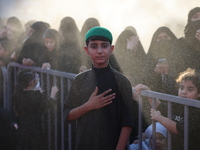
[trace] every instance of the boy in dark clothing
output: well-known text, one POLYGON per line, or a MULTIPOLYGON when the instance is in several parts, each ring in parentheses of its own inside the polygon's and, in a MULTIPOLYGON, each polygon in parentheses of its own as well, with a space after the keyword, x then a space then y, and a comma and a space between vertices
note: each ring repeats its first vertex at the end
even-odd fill
POLYGON ((75 149, 79 150, 84 149, 102 150, 126 149, 126 145, 128 141, 132 128, 134 128, 137 120, 133 118, 137 118, 137 104, 133 104, 131 84, 127 78, 109 66, 109 60, 110 56, 113 52, 114 46, 111 45, 112 41, 112 35, 109 30, 101 27, 93 27, 87 32, 85 37, 86 43, 85 51, 89 55, 91 59, 93 64, 92 69, 84 72, 77 75, 72 86, 69 94, 69 98, 67 102, 67 107, 65 110, 65 120, 70 121, 77 119, 77 123, 76 144, 75 149))

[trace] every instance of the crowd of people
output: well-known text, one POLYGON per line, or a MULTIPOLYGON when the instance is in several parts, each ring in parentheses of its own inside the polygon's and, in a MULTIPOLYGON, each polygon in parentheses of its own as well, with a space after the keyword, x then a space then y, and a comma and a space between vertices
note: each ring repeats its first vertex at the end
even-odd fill
MULTIPOLYGON (((178 38, 168 27, 164 26, 159 27, 154 33, 147 53, 146 54, 136 30, 133 26, 127 26, 121 33, 114 44, 112 46, 112 35, 108 29, 100 27, 100 22, 95 18, 88 18, 83 25, 80 32, 74 19, 70 17, 63 18, 60 23, 59 29, 52 29, 50 24, 47 22, 32 20, 23 25, 17 17, 9 17, 6 22, 0 21, 0 66, 6 66, 10 62, 16 62, 26 66, 36 66, 42 69, 49 69, 78 74, 72 87, 68 97, 65 111, 67 121, 78 120, 78 124, 75 149, 94 149, 94 147, 100 147, 100 149, 123 149, 127 148, 125 144, 132 135, 129 148, 132 150, 138 149, 138 145, 135 142, 137 134, 136 124, 137 112, 138 107, 136 95, 132 95, 131 87, 135 87, 138 94, 142 90, 149 90, 196 100, 200 97, 200 66, 198 62, 200 57, 200 7, 195 7, 189 11, 184 33, 184 37, 178 38), (94 50, 99 53, 106 53, 104 57, 95 57, 94 50), (105 49, 104 52, 99 52, 99 49, 105 49), (106 129, 106 133, 98 131, 106 129), (79 99, 83 95, 81 102, 79 99), (76 90, 82 87, 82 90, 76 90), (93 144, 89 144, 92 140, 93 144)), ((39 93, 40 89, 35 89, 39 81, 38 74, 30 70, 24 70, 17 75, 17 83, 13 95, 13 108, 14 116, 8 114, 3 107, 3 101, 0 102, 0 119, 8 123, 12 124, 12 130, 18 130, 18 140, 16 150, 38 149, 45 149, 41 139, 36 137, 43 137, 40 134, 41 114, 49 107, 54 104, 54 98, 59 89, 56 87, 52 87, 50 105, 44 102, 45 98, 39 93), (4 114, 9 116, 7 122, 4 114), (28 138, 23 135, 29 136, 28 138)), ((146 144, 147 149, 151 149, 152 130, 150 133, 151 124, 151 120, 157 120, 158 136, 156 127, 156 149, 165 150, 167 149, 166 143, 167 139, 166 129, 172 132, 172 149, 183 149, 183 138, 184 122, 183 107, 175 103, 172 107, 172 119, 167 118, 167 111, 165 102, 158 100, 156 111, 146 102, 145 109, 143 113, 145 138, 143 144, 146 144)), ((199 149, 200 147, 197 143, 198 139, 195 135, 197 131, 200 131, 197 123, 199 110, 193 108, 189 110, 189 149, 199 149)), ((0 140, 3 141, 3 133, 0 140)), ((1 89, 0 94, 3 95, 1 89)))

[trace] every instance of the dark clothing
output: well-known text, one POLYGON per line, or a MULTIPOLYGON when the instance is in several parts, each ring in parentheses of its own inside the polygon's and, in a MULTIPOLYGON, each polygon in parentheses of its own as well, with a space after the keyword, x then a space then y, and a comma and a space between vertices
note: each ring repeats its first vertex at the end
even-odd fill
POLYGON ((186 38, 181 38, 177 40, 176 40, 173 45, 172 50, 171 57, 170 55, 169 61, 170 65, 169 70, 169 74, 173 76, 175 78, 177 78, 179 74, 180 73, 184 71, 188 68, 192 68, 197 70, 195 71, 200 71, 199 59, 200 57, 200 42, 195 44, 191 44, 186 38))
POLYGON ((45 58, 47 54, 47 50, 43 42, 43 40, 44 39, 40 38, 36 40, 35 38, 31 37, 28 39, 27 40, 23 45, 22 49, 19 55, 18 61, 21 65, 22 63, 23 58, 28 58, 32 59, 35 63, 34 65, 40 67, 42 66, 42 63, 44 63, 45 58))
POLYGON ((40 91, 22 91, 22 92, 18 94, 14 100, 14 107, 16 116, 17 116, 19 127, 17 131, 18 139, 18 143, 17 150, 43 150, 44 148, 44 136, 42 126, 42 115, 44 112, 45 106, 45 102, 43 97, 40 91))
POLYGON ((13 115, 14 114, 12 114, 6 109, 0 108, 0 149, 3 150, 14 150, 16 145, 17 138, 15 132, 14 126, 13 126, 16 121, 13 115))
MULTIPOLYGON (((176 134, 172 133, 172 150, 183 150, 184 148, 184 106, 179 104, 173 103, 172 106, 172 117, 171 119, 177 123, 176 127, 178 132, 178 134, 176 134)), ((188 150, 198 150, 200 149, 200 145, 198 143, 200 140, 200 136, 196 136, 199 135, 200 128, 199 123, 200 125, 200 115, 199 117, 200 110, 199 108, 191 107, 189 107, 189 116, 188 125, 189 123, 188 130, 189 135, 188 138, 188 150)), ((164 104, 158 107, 163 109, 163 108, 167 109, 167 105, 164 104)), ((162 110, 161 113, 162 115, 162 110)))
POLYGON ((137 104, 133 104, 132 91, 130 83, 124 76, 113 69, 109 67, 107 68, 94 68, 91 70, 82 73, 76 76, 75 80, 71 88, 69 98, 67 103, 67 107, 65 110, 65 117, 72 109, 77 107, 83 104, 88 101, 96 86, 98 86, 99 90, 99 94, 111 88, 113 90, 110 92, 116 92, 116 97, 111 104, 102 108, 90 111, 79 118, 77 120, 76 149, 79 150, 93 149, 94 150, 114 150, 117 145, 120 133, 122 127, 129 126, 135 128, 134 124, 138 125, 137 124, 137 120, 133 120, 137 117, 137 104))
POLYGON ((114 56, 115 56, 118 63, 123 74, 128 77, 132 85, 132 86, 136 86, 137 84, 141 83, 142 79, 144 75, 143 73, 145 64, 146 56, 146 54, 140 41, 138 42, 137 47, 133 50, 127 49, 127 39, 133 36, 136 36, 134 32, 130 30, 124 30, 119 36, 115 44, 114 56))

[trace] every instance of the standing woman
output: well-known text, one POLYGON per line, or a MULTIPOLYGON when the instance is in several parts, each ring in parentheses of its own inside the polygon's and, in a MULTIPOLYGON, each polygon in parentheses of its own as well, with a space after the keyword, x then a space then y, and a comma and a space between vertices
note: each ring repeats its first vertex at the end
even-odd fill
POLYGON ((61 42, 60 52, 62 57, 61 58, 61 71, 72 73, 76 73, 75 74, 79 73, 79 67, 81 66, 80 51, 80 33, 74 19, 70 17, 66 17, 61 20, 61 21, 59 29, 59 32, 62 39, 61 42))
POLYGON ((59 53, 60 47, 60 36, 57 30, 53 29, 46 29, 45 33, 44 31, 43 37, 44 43, 47 49, 47 53, 45 61, 42 65, 42 69, 48 68, 46 69, 60 70, 60 51, 59 53))
POLYGON ((187 23, 184 31, 185 36, 178 39, 174 42, 172 49, 172 53, 169 59, 170 67, 169 73, 175 77, 176 78, 179 74, 181 72, 187 69, 188 68, 192 68, 198 70, 196 71, 200 71, 199 59, 200 57, 200 7, 196 7, 189 11, 187 23))
POLYGON ((127 76, 130 80, 133 86, 138 84, 141 83, 142 78, 143 74, 145 58, 146 58, 146 54, 140 41, 139 38, 133 31, 129 30, 124 30, 119 36, 115 44, 115 49, 114 54, 123 74, 127 76))

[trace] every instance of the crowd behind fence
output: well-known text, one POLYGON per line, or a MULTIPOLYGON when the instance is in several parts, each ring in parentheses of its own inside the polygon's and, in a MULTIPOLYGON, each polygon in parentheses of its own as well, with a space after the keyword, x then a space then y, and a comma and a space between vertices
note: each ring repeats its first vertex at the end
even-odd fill
MULTIPOLYGON (((55 85, 59 88, 59 92, 56 100, 57 104, 53 109, 49 109, 44 117, 43 122, 47 124, 46 127, 44 124, 44 130, 47 134, 48 140, 47 144, 48 150, 54 149, 55 150, 72 150, 72 139, 71 126, 70 124, 66 125, 64 119, 63 114, 63 110, 66 99, 72 83, 75 77, 75 74, 68 73, 55 70, 42 70, 40 67, 26 66, 16 63, 12 62, 6 67, 1 67, 1 75, 2 77, 1 84, 3 92, 3 107, 11 111, 12 111, 12 100, 13 86, 16 81, 16 75, 19 70, 26 69, 31 69, 37 72, 40 76, 41 87, 46 90, 47 98, 50 94, 51 86, 55 85)), ((196 100, 193 100, 176 96, 156 92, 144 90, 140 92, 139 105, 139 113, 138 111, 139 118, 138 122, 139 126, 138 132, 139 138, 139 146, 142 150, 142 120, 143 96, 148 97, 152 97, 154 100, 159 99, 168 102, 168 118, 171 118, 172 107, 172 103, 176 103, 184 105, 184 150, 188 150, 188 111, 192 105, 194 107, 200 108, 200 101, 196 100)), ((167 145, 167 149, 170 150, 171 148, 171 134, 172 133, 168 132, 167 145)), ((152 121, 153 127, 153 149, 155 149, 155 123, 156 122, 152 121)), ((152 104, 154 109, 155 103, 152 104)), ((134 93, 134 87, 133 90, 134 93)))

